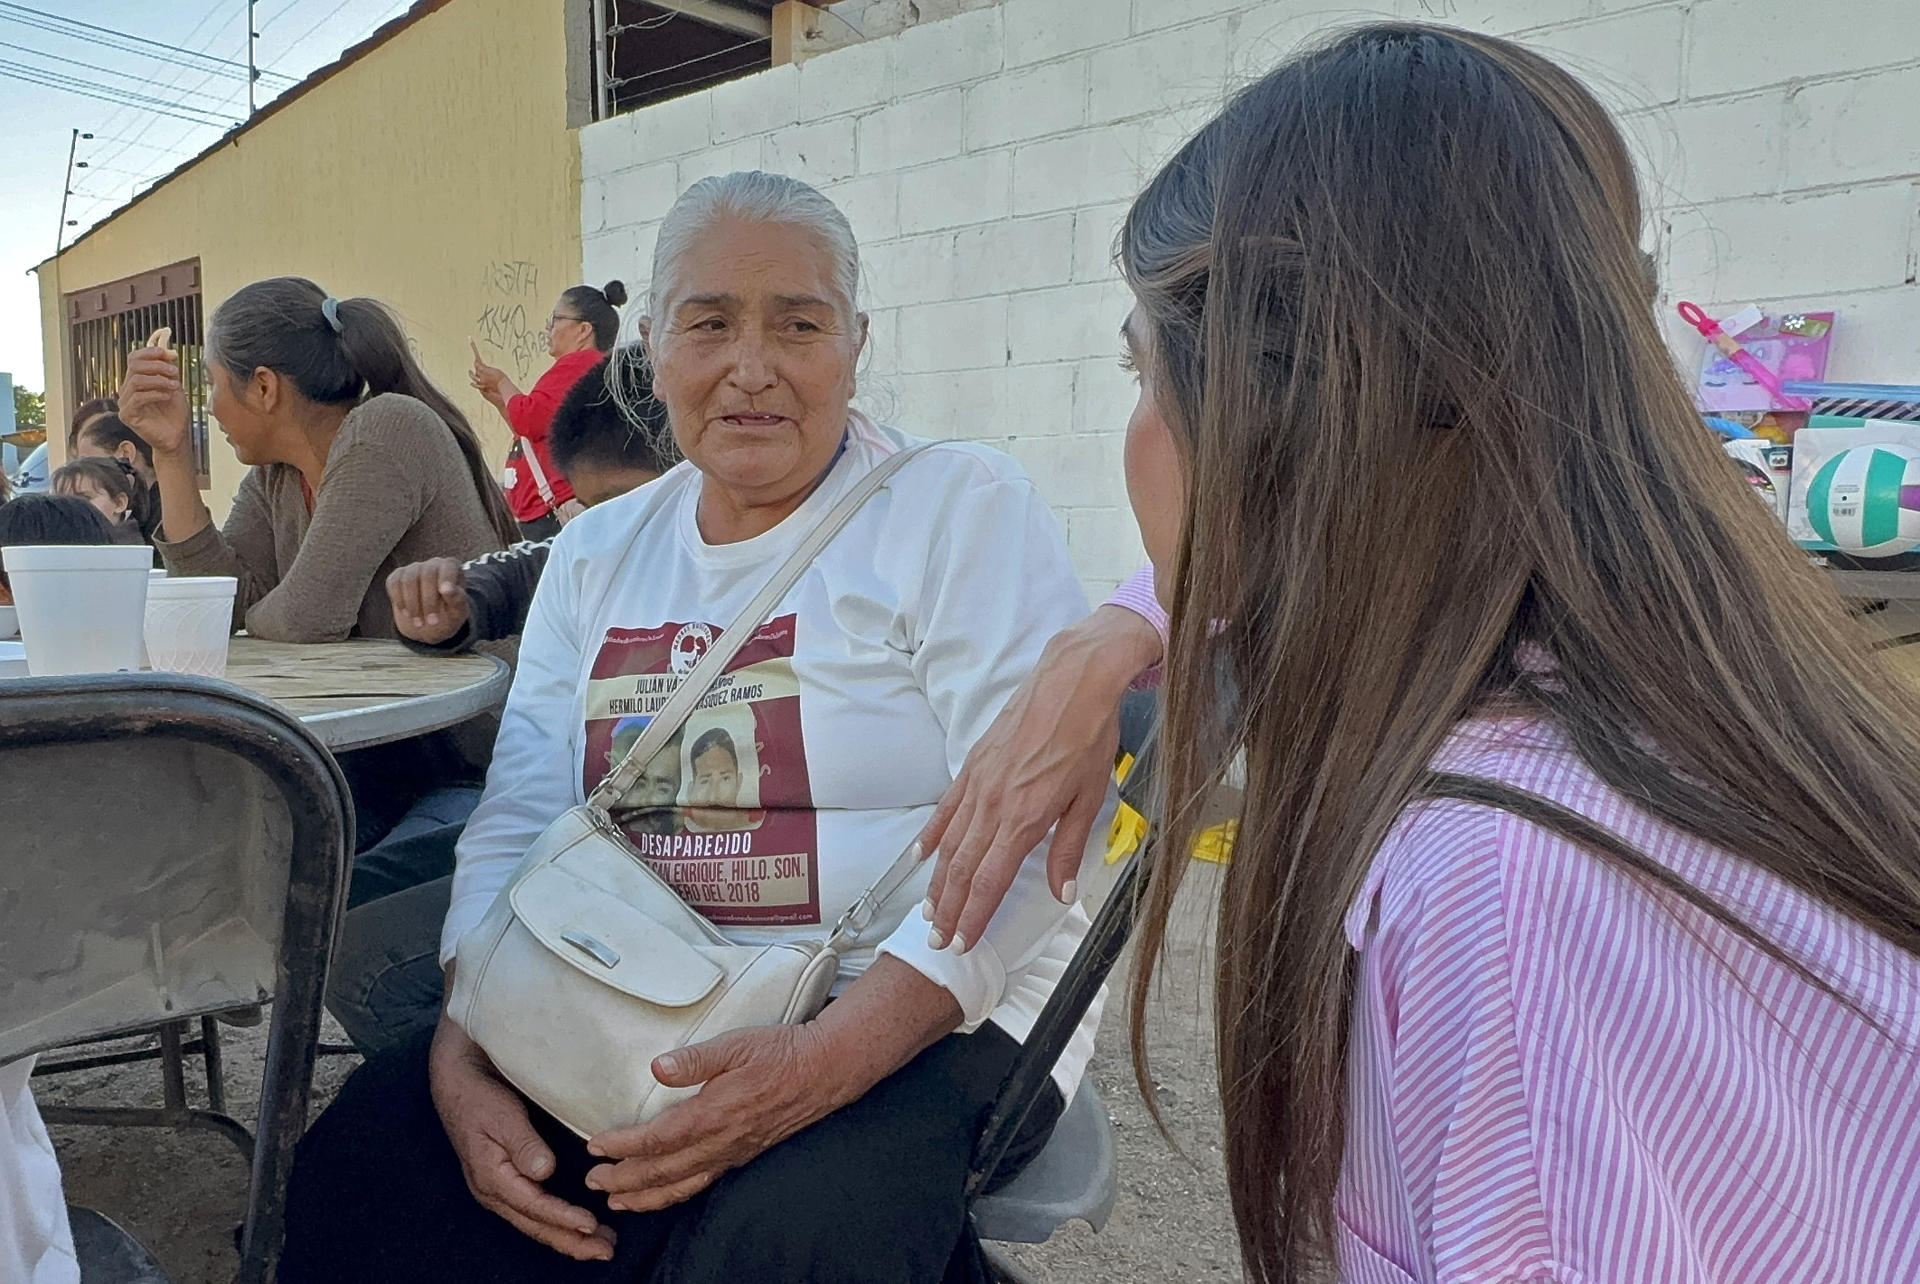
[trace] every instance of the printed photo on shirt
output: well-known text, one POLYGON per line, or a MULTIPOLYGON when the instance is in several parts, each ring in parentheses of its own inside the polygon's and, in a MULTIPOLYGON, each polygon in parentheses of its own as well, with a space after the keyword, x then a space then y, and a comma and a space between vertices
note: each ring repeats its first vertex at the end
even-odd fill
MULTIPOLYGON (((801 724, 799 684, 793 668, 795 617, 786 615, 755 631, 685 725, 659 750, 611 812, 640 855, 694 908, 719 925, 774 926, 820 923, 816 827, 801 724)), ((589 789, 631 751, 646 728, 721 632, 703 621, 608 631, 594 664, 588 690, 584 784, 589 789)))

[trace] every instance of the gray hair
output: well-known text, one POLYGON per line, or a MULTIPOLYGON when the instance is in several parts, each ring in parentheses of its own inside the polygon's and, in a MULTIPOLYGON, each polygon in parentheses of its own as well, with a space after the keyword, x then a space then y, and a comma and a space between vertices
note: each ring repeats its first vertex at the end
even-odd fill
MULTIPOLYGON (((789 176, 761 171, 741 171, 699 180, 681 193, 662 221, 655 244, 647 311, 654 327, 663 327, 666 301, 672 287, 677 265, 690 246, 717 220, 728 218, 800 227, 820 236, 833 260, 830 280, 841 314, 849 323, 857 314, 860 270, 858 242, 847 217, 832 201, 811 185, 789 176)), ((638 344, 615 349, 610 356, 607 382, 610 396, 632 422, 645 422, 643 386, 651 387, 650 376, 632 366, 647 359, 638 344)), ((678 454, 669 431, 661 429, 659 446, 669 460, 678 454)))
POLYGON ((805 228, 821 237, 833 259, 831 281, 846 319, 856 315, 860 272, 858 243, 846 215, 815 187, 789 176, 761 171, 742 171, 700 180, 683 191, 663 219, 655 244, 648 311, 656 326, 663 322, 664 305, 678 264, 691 244, 715 222, 726 217, 805 228))

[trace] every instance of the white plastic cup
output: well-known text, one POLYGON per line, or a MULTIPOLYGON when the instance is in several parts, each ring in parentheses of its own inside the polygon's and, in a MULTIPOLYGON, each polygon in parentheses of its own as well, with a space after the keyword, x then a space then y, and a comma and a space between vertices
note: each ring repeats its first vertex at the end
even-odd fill
POLYGON ((102 546, 14 546, 0 549, 0 558, 13 593, 30 672, 34 677, 136 670, 140 667, 145 607, 153 551, 145 545, 106 545, 102 546))
MULTIPOLYGON (((149 594, 151 595, 153 584, 166 579, 170 573, 164 568, 157 568, 149 571, 149 594)), ((141 669, 148 669, 152 667, 146 650, 143 627, 143 633, 141 653, 141 669)))
POLYGON ((216 677, 225 677, 237 581, 233 576, 156 578, 148 585, 145 612, 145 645, 152 670, 216 677))

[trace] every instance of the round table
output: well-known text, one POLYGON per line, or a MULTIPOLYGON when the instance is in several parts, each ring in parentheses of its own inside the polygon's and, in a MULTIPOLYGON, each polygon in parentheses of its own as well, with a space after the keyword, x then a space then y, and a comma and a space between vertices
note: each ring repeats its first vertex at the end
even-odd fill
POLYGON ((394 641, 359 640, 336 643, 293 644, 236 636, 231 643, 226 680, 295 714, 334 753, 401 740, 446 728, 498 708, 510 684, 510 669, 500 658, 485 654, 421 655, 394 641))

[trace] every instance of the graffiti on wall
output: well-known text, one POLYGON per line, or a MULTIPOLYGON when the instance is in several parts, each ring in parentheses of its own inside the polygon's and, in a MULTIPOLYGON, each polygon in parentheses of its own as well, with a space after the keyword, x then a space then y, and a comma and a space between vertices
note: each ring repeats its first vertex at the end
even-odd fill
POLYGON ((539 292, 539 268, 526 260, 498 259, 487 264, 482 271, 483 305, 473 324, 475 341, 502 354, 501 365, 522 381, 548 355, 539 292))

